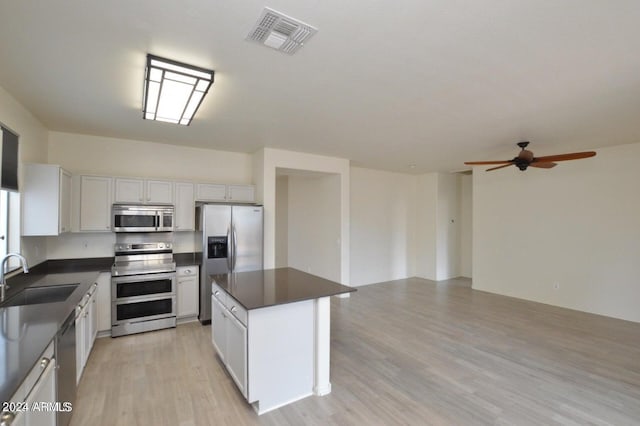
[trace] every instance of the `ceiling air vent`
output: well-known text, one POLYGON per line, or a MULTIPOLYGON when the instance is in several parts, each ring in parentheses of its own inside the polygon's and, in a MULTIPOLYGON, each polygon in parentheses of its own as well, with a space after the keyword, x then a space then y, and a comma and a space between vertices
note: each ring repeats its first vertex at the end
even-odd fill
POLYGON ((316 28, 269 8, 265 8, 254 26, 249 33, 246 39, 289 54, 293 54, 309 39, 317 32, 316 28))

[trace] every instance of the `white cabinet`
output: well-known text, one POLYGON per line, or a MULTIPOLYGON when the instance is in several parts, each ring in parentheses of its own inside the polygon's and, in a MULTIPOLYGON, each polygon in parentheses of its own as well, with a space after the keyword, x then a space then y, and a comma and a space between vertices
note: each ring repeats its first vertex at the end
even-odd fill
POLYGON ((144 181, 140 179, 135 179, 115 178, 114 183, 114 203, 142 203, 144 200, 144 181))
POLYGON ((174 183, 170 181, 150 180, 145 180, 145 203, 174 204, 174 199, 173 195, 174 191, 174 183))
POLYGON ((208 184, 201 183, 196 185, 196 200, 201 201, 224 202, 252 203, 255 202, 255 186, 251 185, 236 185, 208 184))
POLYGON ((10 407, 25 409, 24 411, 3 412, 3 416, 6 416, 6 423, 15 426, 55 426, 56 422, 56 412, 43 410, 39 411, 33 410, 34 404, 46 404, 56 402, 56 375, 55 373, 56 361, 54 357, 54 342, 52 341, 33 367, 10 400, 8 402, 10 407), (29 407, 28 411, 24 407, 29 407))
POLYGON ((214 296, 212 296, 212 323, 211 327, 212 337, 212 342, 220 359, 226 363, 226 336, 227 332, 226 315, 227 310, 222 303, 214 296))
POLYGON ((229 311, 227 316, 226 345, 226 366, 231 376, 239 388, 243 396, 247 397, 247 327, 229 311))
POLYGON ((194 187, 194 183, 175 182, 175 214, 174 218, 175 226, 175 231, 191 231, 195 230, 195 208, 194 187))
POLYGON ((227 185, 227 201, 232 202, 251 203, 255 203, 255 186, 251 185, 227 185))
POLYGON ((79 382, 89 356, 93 346, 97 331, 96 326, 97 322, 96 315, 96 310, 97 284, 94 283, 88 292, 82 299, 76 310, 76 383, 79 382))
POLYGON ((173 204, 173 182, 161 180, 149 180, 130 178, 115 178, 114 203, 130 203, 169 204, 173 204))
POLYGON ((101 272, 97 278, 96 301, 96 313, 97 331, 104 332, 109 332, 111 329, 111 274, 108 272, 101 272))
POLYGON ((80 205, 79 224, 79 230, 85 232, 102 232, 111 231, 111 214, 113 178, 102 176, 94 176, 84 175, 80 177, 80 194, 79 201, 80 205))
POLYGON ((27 405, 30 409, 25 412, 25 426, 56 426, 56 410, 47 410, 45 405, 42 410, 35 410, 34 405, 41 405, 50 403, 56 401, 56 388, 55 365, 55 360, 50 360, 44 369, 38 380, 25 401, 27 405))
POLYGON ((247 376, 247 348, 248 344, 247 333, 247 313, 232 297, 218 298, 214 292, 219 291, 213 283, 212 306, 212 341, 220 358, 224 363, 230 375, 238 387, 244 397, 248 399, 247 376))
POLYGON ((32 236, 57 235, 71 231, 71 173, 56 165, 26 163, 24 169, 23 189, 22 193, 23 201, 22 236, 32 236))
POLYGON ((191 318, 195 319, 197 317, 199 309, 199 270, 198 266, 187 266, 176 268, 177 284, 177 318, 180 319, 191 318))
POLYGON ((197 183, 196 186, 196 200, 201 201, 207 201, 222 202, 226 201, 226 185, 220 184, 213 184, 197 183))

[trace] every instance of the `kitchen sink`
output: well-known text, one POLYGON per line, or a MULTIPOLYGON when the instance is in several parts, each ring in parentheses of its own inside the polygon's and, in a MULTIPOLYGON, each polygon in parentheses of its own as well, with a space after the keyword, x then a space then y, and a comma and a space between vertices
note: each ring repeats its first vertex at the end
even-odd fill
POLYGON ((5 302, 1 304, 2 307, 30 305, 48 303, 52 303, 65 301, 73 292, 77 288, 79 284, 69 284, 67 285, 60 285, 41 287, 28 287, 13 296, 5 302))

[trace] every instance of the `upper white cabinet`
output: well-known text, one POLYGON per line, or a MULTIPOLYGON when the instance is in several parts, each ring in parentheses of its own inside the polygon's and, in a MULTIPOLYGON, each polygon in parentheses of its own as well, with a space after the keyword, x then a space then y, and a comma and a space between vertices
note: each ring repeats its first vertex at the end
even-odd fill
POLYGON ((22 236, 33 236, 56 235, 71 231, 71 184, 72 180, 71 173, 57 165, 26 163, 24 168, 23 195, 23 221, 22 236))
POLYGON ((251 203, 255 202, 255 187, 252 185, 234 185, 212 184, 196 184, 196 201, 228 202, 251 203))
POLYGON ((175 188, 175 209, 174 226, 176 231, 191 231, 195 230, 195 208, 194 187, 193 183, 176 182, 174 186, 175 188))
POLYGON ((144 203, 173 204, 173 182, 169 181, 136 179, 130 178, 115 178, 114 203, 144 203))
POLYGON ((220 184, 211 184, 197 183, 196 186, 196 200, 201 201, 226 201, 226 185, 220 184))
POLYGON ((79 230, 86 232, 103 232, 111 230, 111 212, 113 179, 111 177, 82 175, 80 178, 80 195, 79 200, 80 204, 79 225, 79 230))
POLYGON ((144 180, 136 179, 114 178, 114 185, 115 189, 114 196, 114 203, 142 203, 144 200, 144 180))
POLYGON ((170 204, 174 204, 174 185, 173 181, 145 180, 145 202, 149 203, 170 204))
POLYGON ((242 202, 251 203, 255 202, 255 186, 251 185, 227 185, 227 200, 231 202, 242 202))

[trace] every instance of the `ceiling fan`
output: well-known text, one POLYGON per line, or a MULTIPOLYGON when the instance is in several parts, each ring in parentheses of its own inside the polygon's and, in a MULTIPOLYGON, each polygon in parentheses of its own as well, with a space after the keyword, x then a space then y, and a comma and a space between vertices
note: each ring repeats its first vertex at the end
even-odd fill
POLYGON ((518 167, 522 171, 526 170, 529 166, 548 169, 557 166, 555 162, 587 158, 595 156, 596 152, 592 151, 580 152, 555 155, 540 157, 534 157, 534 153, 526 149, 529 144, 528 140, 516 144, 522 149, 518 155, 511 160, 499 161, 479 161, 465 162, 466 165, 500 165, 486 170, 490 171, 514 165, 518 167))

